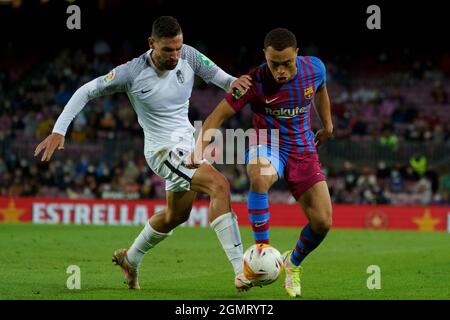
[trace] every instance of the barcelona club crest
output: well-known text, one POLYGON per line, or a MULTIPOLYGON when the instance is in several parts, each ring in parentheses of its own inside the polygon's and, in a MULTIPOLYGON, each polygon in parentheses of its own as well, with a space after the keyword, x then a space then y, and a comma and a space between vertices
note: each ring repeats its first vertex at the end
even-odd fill
POLYGON ((305 99, 312 99, 314 92, 314 88, 311 86, 304 89, 304 95, 305 99))

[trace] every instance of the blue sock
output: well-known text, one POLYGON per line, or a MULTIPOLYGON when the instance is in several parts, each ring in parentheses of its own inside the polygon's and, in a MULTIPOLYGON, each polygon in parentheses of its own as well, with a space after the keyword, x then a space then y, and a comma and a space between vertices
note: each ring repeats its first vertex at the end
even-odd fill
POLYGON ((298 240, 290 260, 294 265, 299 266, 308 254, 314 250, 322 242, 326 235, 320 235, 314 232, 308 223, 303 229, 298 240))
POLYGON ((269 210, 268 193, 262 193, 248 192, 248 203, 249 219, 251 223, 253 231, 254 239, 256 243, 269 243, 269 221, 270 215, 269 210))

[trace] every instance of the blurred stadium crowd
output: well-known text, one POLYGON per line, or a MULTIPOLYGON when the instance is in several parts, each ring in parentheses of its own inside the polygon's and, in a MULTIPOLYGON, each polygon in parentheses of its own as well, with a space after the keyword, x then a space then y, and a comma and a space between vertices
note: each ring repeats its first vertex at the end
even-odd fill
MULTIPOLYGON (((35 61, 31 58, 19 66, 12 63, 0 65, 0 196, 23 196, 89 198, 164 198, 164 183, 148 167, 143 156, 143 135, 127 97, 123 93, 92 100, 73 122, 66 137, 66 151, 58 153, 50 163, 42 163, 32 156, 35 146, 51 132, 54 122, 75 90, 87 81, 106 73, 115 66, 139 54, 124 43, 119 54, 113 53, 108 42, 98 41, 91 50, 64 50, 45 61, 35 61)), ((365 57, 356 65, 349 67, 344 62, 323 58, 328 70, 328 88, 332 103, 332 112, 335 130, 334 137, 319 151, 334 203, 361 204, 450 204, 450 81, 449 74, 450 58, 446 56, 415 58, 407 68, 393 64, 387 54, 382 53, 376 57, 365 57)), ((191 121, 204 119, 225 94, 219 90, 198 80, 192 96, 190 114, 191 121)), ((248 184, 244 165, 220 167, 231 183, 234 200, 245 200, 248 184)), ((242 74, 260 61, 249 59, 237 64, 228 57, 210 53, 199 44, 199 49, 204 51, 227 71, 235 75, 242 74)), ((226 128, 249 128, 251 112, 249 108, 224 124, 226 128)), ((274 186, 270 196, 272 202, 286 202, 293 201, 282 180, 274 186)), ((315 129, 319 128, 316 116, 312 121, 315 129)), ((315 48, 308 48, 307 53, 315 54, 315 48)))

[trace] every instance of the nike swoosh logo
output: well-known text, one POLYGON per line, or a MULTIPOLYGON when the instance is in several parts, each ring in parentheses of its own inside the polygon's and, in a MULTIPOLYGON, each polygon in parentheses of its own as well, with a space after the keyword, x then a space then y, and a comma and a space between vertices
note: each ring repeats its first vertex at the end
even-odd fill
POLYGON ((265 100, 266 103, 269 104, 273 102, 279 98, 277 97, 275 98, 270 100, 266 99, 265 100))
POLYGON ((234 247, 237 247, 241 245, 241 243, 237 244, 234 244, 234 247))
POLYGON ((262 226, 266 224, 266 222, 262 223, 255 223, 254 226, 257 227, 257 228, 262 226))
POLYGON ((144 94, 152 90, 153 89, 151 89, 144 91, 145 90, 141 90, 141 93, 144 94))

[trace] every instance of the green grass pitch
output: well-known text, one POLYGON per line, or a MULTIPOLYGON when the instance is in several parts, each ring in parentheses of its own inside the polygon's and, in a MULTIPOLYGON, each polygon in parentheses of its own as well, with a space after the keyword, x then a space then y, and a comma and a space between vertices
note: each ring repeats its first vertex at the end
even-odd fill
MULTIPOLYGON (((254 288, 248 292, 239 294, 234 291, 232 269, 212 229, 178 227, 172 236, 150 251, 145 257, 141 266, 140 279, 141 291, 129 291, 124 283, 120 269, 111 263, 111 254, 115 249, 129 246, 140 231, 142 227, 73 226, 53 226, 22 224, 1 224, 0 229, 0 299, 152 299, 167 300, 190 299, 198 300, 254 299, 259 300, 290 299, 282 289, 283 275, 274 284, 261 288, 254 288), (65 272, 70 265, 78 265, 81 270, 81 290, 69 290, 65 284, 70 275, 65 272)), ((407 231, 332 230, 323 244, 305 260, 302 287, 303 299, 450 299, 450 233, 426 233, 407 231), (371 265, 378 265, 381 270, 381 289, 369 290, 366 285, 369 275, 366 268, 371 265)), ((282 252, 293 247, 300 230, 293 228, 279 228, 271 227, 271 244, 282 252)), ((241 231, 245 248, 253 244, 251 229, 242 226, 241 231)))

